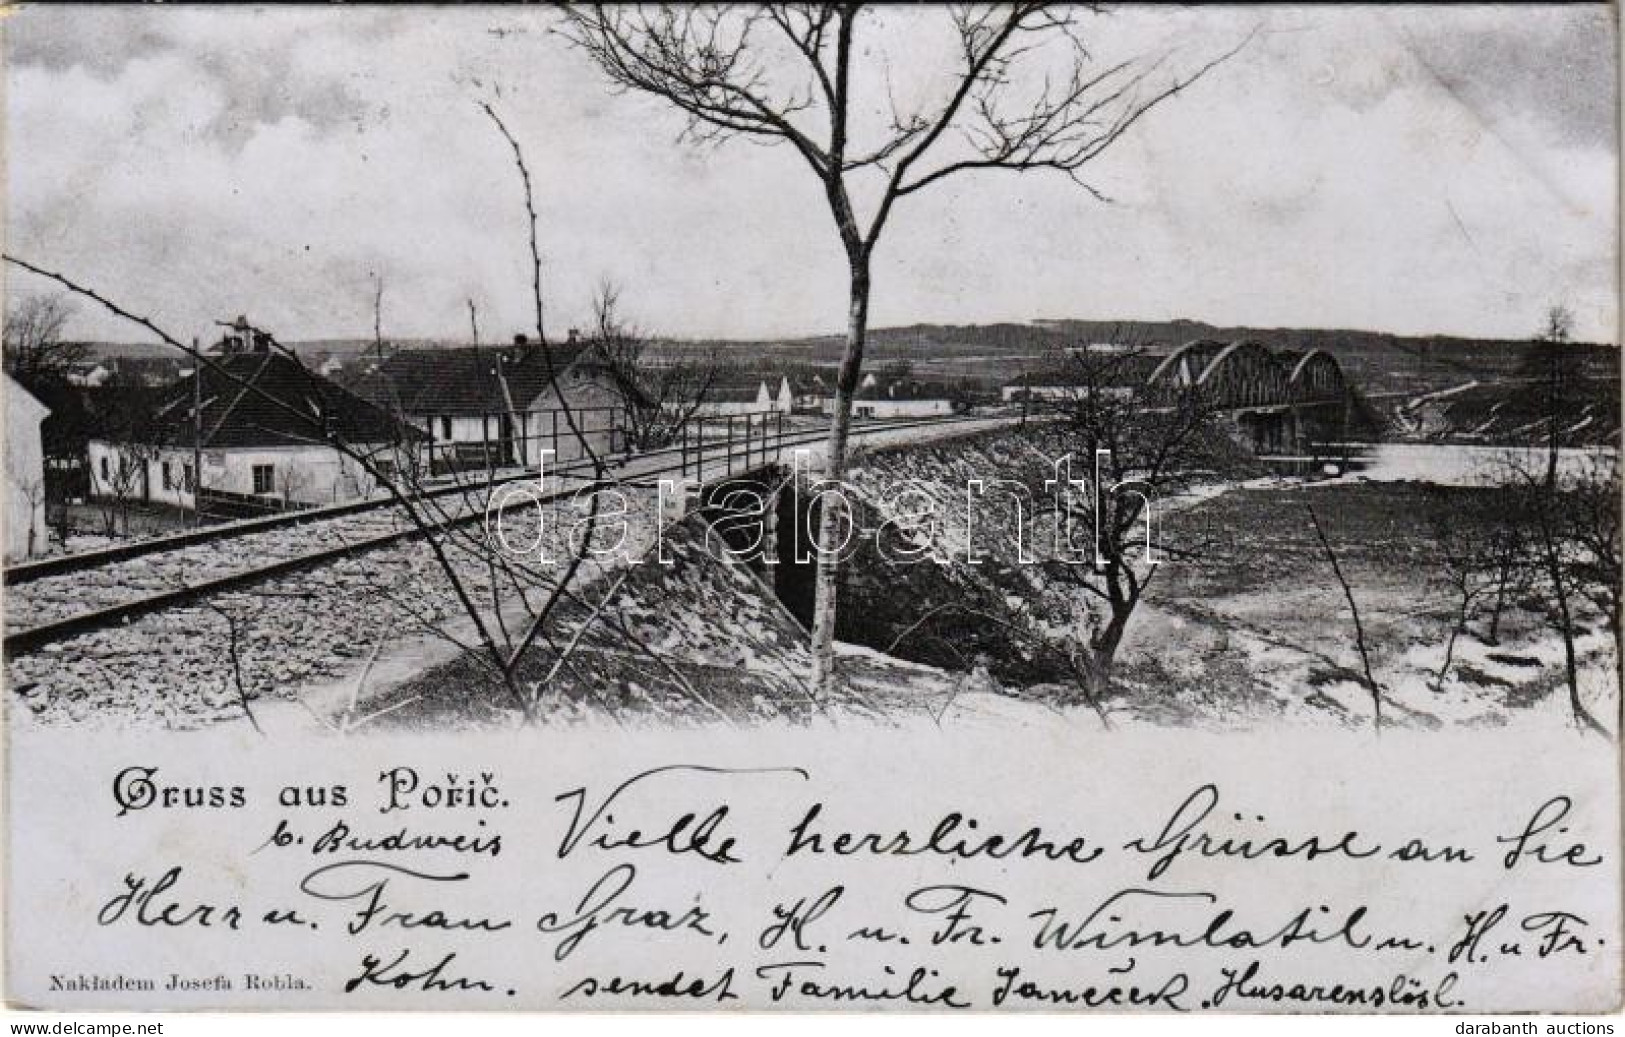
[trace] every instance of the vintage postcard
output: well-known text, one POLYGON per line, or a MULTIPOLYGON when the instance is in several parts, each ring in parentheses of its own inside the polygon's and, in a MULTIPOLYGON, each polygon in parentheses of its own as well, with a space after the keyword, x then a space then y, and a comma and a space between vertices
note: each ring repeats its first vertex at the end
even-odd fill
POLYGON ((1089 1011, 1187 1013, 1600 1013, 1621 1004, 1618 12, 1611 6, 641 5, 264 8, 14 5, 3 9, 5 1001, 15 1009, 1089 1011))

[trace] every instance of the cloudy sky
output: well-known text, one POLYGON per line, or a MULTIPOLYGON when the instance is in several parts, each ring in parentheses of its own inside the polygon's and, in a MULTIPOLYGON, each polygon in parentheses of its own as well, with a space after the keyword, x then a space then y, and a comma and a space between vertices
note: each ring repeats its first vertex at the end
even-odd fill
MULTIPOLYGON (((612 94, 596 70, 553 31, 552 13, 519 9, 105 9, 58 6, 9 10, 4 20, 8 251, 71 274, 186 337, 242 310, 288 339, 370 335, 373 278, 384 278, 386 335, 459 335, 472 297, 490 334, 511 334, 529 321, 528 261, 519 187, 507 147, 475 105, 490 100, 520 137, 536 174, 552 326, 582 320, 595 284, 613 278, 642 326, 675 336, 779 336, 837 331, 844 323, 844 261, 819 191, 793 152, 736 142, 702 148, 680 142, 681 119, 652 98, 612 94)), ((1169 69, 1190 68, 1257 32, 1241 54, 1148 118, 1087 171, 1106 203, 1057 175, 1000 173, 952 180, 901 203, 875 261, 874 323, 1186 317, 1224 323, 1526 336, 1550 303, 1568 304, 1584 337, 1617 341, 1615 23, 1608 7, 1126 10, 1082 22, 1083 36, 1096 58, 1167 53, 1169 69)), ((943 79, 927 13, 914 31, 894 11, 872 25, 864 59, 907 94, 925 99, 943 79)), ((86 308, 74 326, 85 337, 137 337, 86 308)), ((6 292, 42 291, 41 282, 7 271, 6 292)))

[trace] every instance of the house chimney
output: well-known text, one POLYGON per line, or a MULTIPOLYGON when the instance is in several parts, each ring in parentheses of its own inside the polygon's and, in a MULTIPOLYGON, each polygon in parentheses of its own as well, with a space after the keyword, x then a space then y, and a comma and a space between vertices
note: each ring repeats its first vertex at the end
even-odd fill
POLYGON ((239 314, 230 324, 217 347, 220 353, 225 354, 247 353, 257 351, 265 351, 264 343, 260 341, 261 336, 255 333, 244 314, 239 314))

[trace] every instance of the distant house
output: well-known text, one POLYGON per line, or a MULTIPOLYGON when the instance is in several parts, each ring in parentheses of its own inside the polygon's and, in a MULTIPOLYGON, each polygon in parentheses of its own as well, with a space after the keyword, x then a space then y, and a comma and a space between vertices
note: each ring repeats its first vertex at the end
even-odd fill
POLYGON ((1132 395, 1134 386, 1142 383, 1163 356, 1156 354, 1141 355, 1134 351, 1107 344, 1092 344, 1087 347, 1067 350, 1070 356, 1117 356, 1121 359, 1091 360, 1077 365, 1059 365, 1043 370, 1027 372, 1001 386, 1000 395, 1003 402, 1083 400, 1088 396, 1092 386, 1106 397, 1124 398, 1132 395))
POLYGON ((773 409, 779 413, 788 414, 794 410, 795 404, 795 395, 790 381, 787 376, 780 376, 778 387, 773 399, 773 409))
POLYGON ((264 335, 250 331, 241 318, 200 371, 163 391, 149 419, 117 439, 101 432, 88 441, 90 494, 194 508, 199 492, 208 504, 317 505, 364 496, 375 483, 362 464, 328 444, 333 439, 389 468, 423 436, 379 408, 305 368, 289 356, 272 350, 264 335), (194 459, 201 459, 201 481, 194 469, 194 459))
POLYGON ((178 357, 142 357, 109 358, 103 364, 110 368, 115 378, 122 384, 155 387, 170 385, 191 374, 192 362, 178 357))
POLYGON ((795 399, 788 378, 783 376, 776 379, 753 372, 720 372, 706 391, 704 400, 695 411, 696 416, 711 417, 752 414, 779 413, 788 414, 794 409, 795 399))
POLYGON ((1066 353, 1075 355, 1079 354, 1094 355, 1132 355, 1143 351, 1142 347, 1125 343, 1111 342, 1092 342, 1084 345, 1067 347, 1066 353))
POLYGON ((75 386, 96 388, 104 385, 113 375, 112 369, 103 363, 91 361, 70 364, 65 373, 66 382, 75 386))
MULTIPOLYGON (((853 398, 852 413, 855 418, 889 419, 929 417, 950 415, 954 412, 953 394, 945 385, 908 379, 889 379, 870 374, 864 378, 853 398)), ((822 412, 828 416, 834 413, 834 396, 828 395, 821 402, 822 412)))
POLYGON ((5 441, 4 502, 5 561, 13 561, 44 552, 46 545, 44 494, 45 477, 41 424, 51 411, 7 373, 4 378, 5 441))
POLYGON ((825 399, 831 394, 831 383, 818 371, 810 371, 789 376, 789 380, 794 409, 813 411, 821 410, 825 399))
POLYGON ((1000 387, 1001 400, 1006 403, 1019 402, 1027 400, 1068 400, 1085 398, 1088 391, 1076 374, 1065 370, 1027 372, 1000 387))
POLYGON ((451 348, 398 350, 353 384, 357 392, 375 405, 403 418, 429 436, 436 465, 454 467, 534 465, 544 450, 552 450, 555 461, 572 461, 586 456, 587 448, 600 455, 623 450, 626 422, 623 396, 592 348, 573 339, 563 344, 537 345, 518 335, 512 348, 451 348))

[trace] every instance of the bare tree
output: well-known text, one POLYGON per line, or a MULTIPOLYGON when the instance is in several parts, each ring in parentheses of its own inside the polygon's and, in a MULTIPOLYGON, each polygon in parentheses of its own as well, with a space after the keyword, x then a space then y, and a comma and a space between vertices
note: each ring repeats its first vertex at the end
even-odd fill
POLYGON ((1567 504, 1563 513, 1568 519, 1569 535, 1575 546, 1573 570, 1577 588, 1593 605, 1613 635, 1616 676, 1625 672, 1625 645, 1621 625, 1621 587, 1625 576, 1621 563, 1621 484, 1618 452, 1611 451, 1590 453, 1568 485, 1567 504))
MULTIPOLYGON (((788 144, 804 162, 822 189, 848 264, 846 343, 837 378, 826 465, 832 481, 844 474, 853 396, 860 384, 869 318, 872 261, 897 202, 967 172, 1052 170, 1065 174, 1098 197, 1080 173, 1154 107, 1173 97, 1239 50, 1243 43, 1183 75, 1166 72, 1167 55, 1097 67, 1080 38, 1083 7, 1023 4, 952 7, 943 12, 955 57, 938 97, 918 109, 902 110, 891 95, 880 22, 887 17, 856 4, 622 7, 599 5, 566 8, 565 34, 591 57, 616 87, 662 98, 687 116, 687 137, 702 144, 738 138, 761 144, 788 144)), ((814 692, 824 694, 833 682, 840 526, 831 512, 821 520, 812 642, 814 692)))
POLYGON ((25 557, 33 557, 39 548, 41 540, 48 540, 48 528, 41 528, 45 521, 46 501, 46 488, 44 478, 14 464, 8 450, 7 463, 7 473, 10 478, 10 488, 27 504, 29 517, 25 557))
POLYGON ((373 316, 374 346, 375 358, 378 363, 382 363, 385 356, 385 348, 382 333, 382 307, 385 288, 384 278, 380 275, 376 277, 374 294, 372 302, 373 316))
POLYGON ((1484 599, 1498 586, 1504 589, 1500 550, 1504 525, 1494 516, 1484 514, 1478 509, 1466 509, 1459 497, 1440 490, 1430 500, 1429 522, 1437 550, 1440 580, 1450 594, 1451 608, 1450 628, 1441 665, 1434 678, 1434 690, 1441 690, 1451 668, 1459 638, 1469 632, 1470 622, 1480 613, 1484 599))
POLYGON ((910 639, 935 638, 938 650, 957 656, 957 642, 974 649, 985 632, 997 644, 1017 645, 1037 670, 1057 674, 1077 699, 1095 711, 1105 725, 1116 660, 1134 615, 1162 563, 1196 564, 1216 547, 1209 532, 1194 527, 1169 537, 1158 515, 1198 483, 1234 479, 1248 461, 1222 426, 1215 406, 1190 388, 1164 391, 1145 385, 1145 357, 1133 350, 1109 355, 1067 350, 1055 359, 1071 390, 1033 400, 1036 420, 997 438, 978 454, 972 492, 986 517, 964 532, 970 544, 1004 545, 1008 535, 1032 541, 1032 556, 988 566, 973 587, 934 589, 933 604, 916 615, 895 617, 907 626, 890 644, 895 649, 910 639), (1003 607, 1007 594, 1033 604, 1013 612, 1003 607), (979 633, 961 626, 971 616, 979 633))
POLYGON ((1575 546, 1566 534, 1567 521, 1565 496, 1545 475, 1520 470, 1514 477, 1523 479, 1522 492, 1529 504, 1523 510, 1532 520, 1533 561, 1544 582, 1549 623, 1561 637, 1564 649, 1564 674, 1572 717, 1577 727, 1598 734, 1608 734, 1585 706, 1580 695, 1576 641, 1581 629, 1581 621, 1577 613, 1577 591, 1575 546))
POLYGON ((276 492, 280 495, 285 506, 290 506, 301 503, 311 503, 300 499, 310 485, 309 473, 295 464, 283 464, 278 466, 276 473, 276 492))
POLYGON ((44 383, 64 381, 70 367, 83 361, 90 355, 87 344, 63 340, 63 330, 75 312, 71 297, 60 293, 27 294, 7 305, 4 317, 3 346, 5 370, 27 388, 36 389, 44 383))
POLYGON ((1503 499, 1503 513, 1521 550, 1517 558, 1528 574, 1527 586, 1541 597, 1548 626, 1561 638, 1564 650, 1564 676, 1573 722, 1581 730, 1606 736, 1608 732, 1587 709, 1580 692, 1577 638, 1585 631, 1585 609, 1595 606, 1614 637, 1618 667, 1619 629, 1619 496, 1617 445, 1588 453, 1573 472, 1562 469, 1561 448, 1575 414, 1583 376, 1580 356, 1569 346, 1574 318, 1564 306, 1549 307, 1535 338, 1535 350, 1522 371, 1543 388, 1543 464, 1515 453, 1505 459, 1499 486, 1503 499))
MULTIPOLYGON (((1489 607, 1490 615, 1485 637, 1487 644, 1499 644, 1501 623, 1508 606, 1529 588, 1530 574, 1528 533, 1523 519, 1514 507, 1505 506, 1498 510, 1487 547, 1494 581, 1494 598, 1489 607)), ((1502 498, 1503 505, 1511 505, 1515 498, 1502 498)))
POLYGON ((1383 702, 1381 685, 1375 678, 1361 614, 1351 585, 1343 570, 1338 557, 1312 504, 1306 501, 1305 506, 1318 541, 1343 594, 1352 619, 1355 645, 1362 665, 1366 685, 1373 702, 1373 729, 1380 734, 1383 726, 1383 702))
POLYGON ((1578 358, 1569 346, 1573 324, 1573 314, 1563 305, 1554 305, 1548 308, 1536 337, 1536 352, 1526 371, 1537 376, 1543 385, 1545 417, 1544 425, 1547 460, 1545 478, 1548 488, 1555 488, 1558 473, 1559 453, 1565 427, 1576 406, 1570 395, 1581 374, 1578 358))
POLYGON ((102 492, 97 499, 103 522, 103 533, 109 537, 130 535, 130 515, 133 505, 146 492, 150 465, 160 454, 157 444, 131 440, 121 443, 116 457, 108 466, 106 478, 101 481, 102 492))
POLYGON ((98 474, 99 491, 96 495, 105 535, 111 537, 130 534, 130 515, 135 502, 147 495, 152 463, 160 457, 164 443, 163 429, 155 417, 155 395, 153 390, 121 373, 117 373, 94 391, 93 420, 97 437, 117 447, 111 456, 104 455, 103 466, 98 474))
POLYGON ((1590 622, 1600 621, 1612 635, 1616 676, 1620 666, 1620 489, 1617 450, 1598 450, 1557 472, 1550 458, 1543 465, 1515 456, 1508 459, 1500 486, 1503 511, 1519 524, 1525 551, 1521 558, 1529 574, 1527 585, 1542 605, 1547 625, 1561 638, 1564 650, 1564 678, 1574 725, 1585 731, 1604 735, 1608 733, 1586 706, 1580 694, 1578 640, 1590 622))
POLYGON ((1159 564, 1168 560, 1192 561, 1200 558, 1207 545, 1195 542, 1175 543, 1163 538, 1155 513, 1168 499, 1201 481, 1228 477, 1244 462, 1242 452, 1220 426, 1216 406, 1194 388, 1154 389, 1145 384, 1146 356, 1138 349, 1115 353, 1068 352, 1063 362, 1070 393, 1038 402, 1056 419, 1068 455, 1087 467, 1091 493, 1064 495, 1061 520, 1071 535, 1087 544, 1086 564, 1051 565, 1052 575, 1097 600, 1104 608, 1104 619, 1091 633, 1081 675, 1096 701, 1108 694, 1112 668, 1128 624, 1159 564))
POLYGON ((719 366, 714 352, 703 356, 675 352, 667 356, 656 356, 646 335, 623 318, 620 308, 620 287, 606 280, 596 290, 593 301, 594 328, 591 345, 596 351, 596 357, 608 371, 626 418, 628 444, 632 449, 642 450, 666 446, 703 405, 717 377, 719 366))

